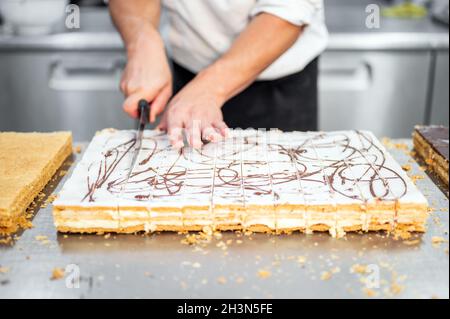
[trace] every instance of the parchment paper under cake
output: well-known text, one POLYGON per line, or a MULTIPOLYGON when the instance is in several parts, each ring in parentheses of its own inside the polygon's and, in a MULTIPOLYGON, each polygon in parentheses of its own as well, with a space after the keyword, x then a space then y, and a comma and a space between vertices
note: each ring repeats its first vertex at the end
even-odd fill
POLYGON ((228 139, 219 143, 209 143, 199 151, 186 147, 181 150, 172 148, 166 135, 157 131, 146 131, 138 162, 127 181, 136 143, 134 131, 104 130, 95 136, 77 167, 54 203, 54 221, 59 232, 100 233, 108 232, 129 233, 141 231, 198 231, 208 227, 219 230, 247 230, 259 232, 327 231, 336 236, 352 231, 376 231, 380 230, 425 231, 428 202, 372 133, 365 131, 317 132, 300 132, 284 133, 277 131, 235 130, 228 139))

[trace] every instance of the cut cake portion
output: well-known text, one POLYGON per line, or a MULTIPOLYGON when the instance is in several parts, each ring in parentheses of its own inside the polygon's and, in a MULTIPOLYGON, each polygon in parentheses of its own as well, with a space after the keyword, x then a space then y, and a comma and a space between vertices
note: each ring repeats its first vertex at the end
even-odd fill
POLYGON ((413 133, 413 140, 415 149, 417 153, 425 162, 432 171, 437 174, 448 189, 449 183, 449 131, 448 127, 438 126, 416 126, 416 127, 413 133))
POLYGON ((70 132, 41 133, 30 133, 0 132, 0 233, 11 233, 17 231, 19 224, 24 221, 26 208, 31 204, 34 199, 50 180, 54 174, 72 152, 72 136, 70 132))

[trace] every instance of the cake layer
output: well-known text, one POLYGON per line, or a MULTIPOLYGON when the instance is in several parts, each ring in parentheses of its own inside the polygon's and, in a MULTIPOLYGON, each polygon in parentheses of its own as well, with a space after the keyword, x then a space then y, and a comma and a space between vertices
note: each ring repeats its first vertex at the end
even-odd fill
POLYGON ((426 222, 428 203, 396 162, 370 132, 351 131, 335 132, 301 132, 283 133, 279 131, 234 130, 228 140, 205 145, 200 151, 186 147, 181 150, 172 149, 166 135, 156 131, 145 131, 142 151, 138 155, 138 164, 130 171, 136 143, 134 131, 105 130, 96 135, 79 164, 54 203, 55 224, 59 231, 86 232, 94 230, 118 232, 165 230, 198 230, 205 226, 221 229, 257 229, 261 231, 327 231, 336 236, 346 231, 394 229, 400 226, 414 231, 424 231, 426 222))
POLYGON ((441 179, 444 184, 448 187, 449 183, 449 165, 447 161, 440 155, 434 152, 433 150, 420 135, 414 137, 414 146, 417 153, 425 162, 430 169, 441 179))
POLYGON ((332 213, 326 210, 306 211, 299 207, 286 206, 280 208, 272 215, 267 210, 263 210, 257 215, 250 214, 243 212, 237 216, 231 207, 228 213, 224 210, 223 214, 206 214, 202 211, 176 212, 172 214, 151 212, 142 210, 94 210, 90 209, 82 210, 65 208, 54 212, 55 222, 57 229, 64 232, 109 232, 162 231, 202 230, 206 226, 222 230, 244 230, 259 229, 265 231, 285 232, 296 231, 308 232, 319 231, 328 231, 333 234, 343 233, 350 231, 362 230, 367 231, 383 229, 393 231, 398 228, 421 232, 425 230, 426 216, 423 212, 426 207, 405 207, 399 209, 399 214, 396 219, 394 213, 387 208, 364 212, 343 207, 339 208, 337 212, 332 213))
POLYGON ((45 133, 25 133, 1 132, 0 138, 0 232, 4 233, 17 231, 17 225, 23 221, 23 216, 27 208, 34 199, 50 180, 53 175, 72 151, 72 140, 70 132, 45 133))
POLYGON ((426 127, 418 126, 413 133, 413 143, 418 155, 423 159, 432 171, 436 173, 448 188, 449 182, 449 133, 448 128, 437 126, 426 127))

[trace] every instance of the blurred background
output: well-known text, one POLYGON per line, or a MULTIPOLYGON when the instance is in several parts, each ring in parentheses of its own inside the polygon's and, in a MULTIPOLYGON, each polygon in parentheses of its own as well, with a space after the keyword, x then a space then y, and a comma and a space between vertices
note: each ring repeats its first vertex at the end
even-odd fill
MULTIPOLYGON (((401 5, 406 1, 368 0, 325 0, 327 25, 330 33, 330 42, 320 61, 320 130, 359 129, 371 130, 378 136, 409 137, 415 124, 441 124, 449 126, 449 0, 426 0, 414 1, 415 7, 401 5), (380 27, 367 26, 366 21, 369 14, 366 10, 369 4, 378 4, 381 9, 380 27)), ((89 141, 97 130, 107 127, 132 128, 135 124, 121 110, 123 97, 119 90, 119 80, 126 61, 122 42, 110 20, 105 0, 0 0, 0 131, 39 131, 72 130, 76 141, 89 141), (68 14, 66 10, 69 3, 80 5, 80 29, 68 29, 64 23, 68 14)), ((163 16, 162 33, 166 23, 163 16)))

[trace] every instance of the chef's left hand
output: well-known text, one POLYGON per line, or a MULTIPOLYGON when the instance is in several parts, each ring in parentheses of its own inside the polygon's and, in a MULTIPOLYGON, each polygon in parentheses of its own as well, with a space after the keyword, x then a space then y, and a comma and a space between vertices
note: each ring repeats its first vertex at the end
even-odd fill
POLYGON ((225 100, 214 86, 203 79, 202 75, 200 75, 182 89, 171 101, 158 128, 168 132, 170 141, 173 147, 180 148, 184 146, 183 139, 183 132, 185 133, 189 145, 197 149, 202 147, 203 141, 217 142, 227 136, 228 128, 224 122, 221 108, 225 102, 225 100))

